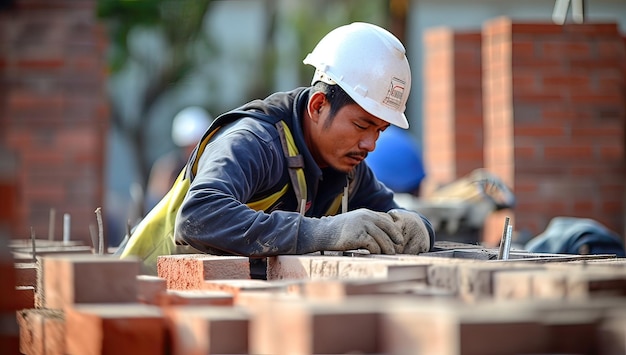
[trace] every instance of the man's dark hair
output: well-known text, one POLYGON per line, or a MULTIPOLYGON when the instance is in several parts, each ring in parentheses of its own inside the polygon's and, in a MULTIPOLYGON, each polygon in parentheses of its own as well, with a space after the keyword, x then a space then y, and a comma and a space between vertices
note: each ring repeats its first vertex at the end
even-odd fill
POLYGON ((312 93, 319 92, 323 93, 326 97, 330 105, 330 109, 329 118, 325 123, 324 127, 327 128, 332 122, 337 112, 343 107, 350 104, 354 104, 356 102, 338 85, 332 85, 321 81, 317 81, 313 86, 312 93))

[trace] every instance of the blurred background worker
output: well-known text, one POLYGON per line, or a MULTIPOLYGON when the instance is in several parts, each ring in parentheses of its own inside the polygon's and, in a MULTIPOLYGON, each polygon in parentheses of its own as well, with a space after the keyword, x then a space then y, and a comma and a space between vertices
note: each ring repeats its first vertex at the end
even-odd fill
POLYGON ((146 190, 145 203, 145 211, 151 210, 170 189, 179 174, 184 167, 192 151, 211 123, 213 118, 210 115, 204 108, 197 106, 190 106, 180 111, 174 118, 172 124, 172 139, 177 148, 156 160, 151 169, 146 190))
POLYGON ((376 149, 367 156, 366 161, 378 179, 396 193, 407 193, 416 196, 420 196, 420 185, 425 176, 425 171, 422 159, 422 153, 419 144, 415 138, 409 131, 401 129, 395 126, 391 126, 380 135, 376 145, 376 149))

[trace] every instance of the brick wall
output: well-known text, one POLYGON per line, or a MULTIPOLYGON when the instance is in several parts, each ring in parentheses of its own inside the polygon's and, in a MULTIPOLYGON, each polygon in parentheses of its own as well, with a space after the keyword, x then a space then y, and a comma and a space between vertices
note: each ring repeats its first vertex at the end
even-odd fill
POLYGON ((424 184, 424 195, 437 187, 455 180, 469 173, 475 169, 483 167, 482 104, 481 41, 480 31, 455 32, 447 28, 435 28, 425 32, 424 73, 424 116, 423 121, 425 134, 424 139, 425 163, 428 174, 424 184))
MULTIPOLYGON (((486 23, 483 29, 483 54, 485 118, 485 166, 505 180, 514 190, 518 203, 511 215, 516 230, 525 230, 535 235, 544 230, 551 218, 558 216, 568 216, 592 218, 621 234, 624 230, 625 152, 624 133, 626 110, 624 65, 626 59, 624 42, 616 24, 556 25, 552 24, 514 22, 507 18, 498 18, 486 23)), ((493 244, 499 241, 503 223, 502 214, 495 214, 486 224, 484 240, 493 244)))
POLYGON ((56 240, 60 239, 63 214, 70 213, 71 219, 72 239, 89 240, 89 224, 96 224, 94 210, 101 205, 103 198, 103 164, 108 115, 104 90, 104 35, 95 17, 95 0, 68 1, 58 0, 37 1, 33 0, 17 0, 12 8, 0 11, 0 152, 15 159, 16 164, 4 168, 1 175, 3 196, 5 191, 15 197, 13 205, 0 219, 9 220, 8 229, 13 237, 28 237, 31 225, 38 236, 47 237, 50 211, 53 207, 56 211, 56 240))

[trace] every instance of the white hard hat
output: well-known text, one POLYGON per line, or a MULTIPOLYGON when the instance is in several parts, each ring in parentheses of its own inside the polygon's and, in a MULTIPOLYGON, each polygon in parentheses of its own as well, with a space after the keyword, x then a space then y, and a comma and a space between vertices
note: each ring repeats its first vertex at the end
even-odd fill
POLYGON ((313 51, 306 56, 303 63, 314 66, 316 70, 311 84, 321 81, 331 84, 337 84, 358 104, 369 113, 379 118, 404 129, 408 128, 408 122, 404 113, 411 86, 411 73, 404 46, 394 35, 382 28, 372 24, 358 22, 336 28, 323 37, 313 51))
POLYGON ((177 146, 182 147, 194 144, 202 137, 206 130, 212 122, 212 118, 204 108, 197 106, 190 106, 180 111, 173 119, 172 136, 173 141, 177 146))

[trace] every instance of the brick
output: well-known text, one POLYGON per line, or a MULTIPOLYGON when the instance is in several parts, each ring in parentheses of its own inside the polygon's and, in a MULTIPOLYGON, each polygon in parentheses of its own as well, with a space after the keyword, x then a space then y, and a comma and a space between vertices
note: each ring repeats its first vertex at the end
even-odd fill
POLYGON ((559 310, 538 316, 548 333, 547 353, 556 354, 572 354, 576 353, 581 354, 590 354, 597 353, 601 343, 599 337, 600 325, 602 317, 601 312, 594 310, 585 310, 577 309, 564 312, 558 311, 559 310))
POLYGON ((0 349, 2 349, 3 353, 10 354, 20 354, 19 349, 20 343, 19 334, 19 328, 17 324, 15 312, 11 313, 0 312, 0 349))
POLYGON ((496 276, 500 273, 510 273, 515 269, 522 269, 526 271, 535 270, 540 270, 544 267, 538 264, 530 264, 518 263, 514 264, 510 262, 492 262, 492 263, 477 265, 466 265, 458 268, 459 286, 459 294, 462 300, 473 301, 484 299, 490 299, 494 297, 494 289, 498 287, 494 285, 496 276))
POLYGON ((286 354, 305 353, 309 354, 330 353, 379 353, 378 339, 380 311, 372 300, 355 300, 343 303, 322 303, 286 300, 271 300, 265 314, 253 317, 253 322, 260 322, 264 325, 272 324, 264 338, 259 338, 256 333, 251 336, 251 353, 282 353, 286 354))
POLYGON ((46 308, 63 309, 74 304, 87 303, 110 303, 137 302, 137 276, 139 272, 139 262, 136 258, 121 259, 108 255, 72 254, 42 257, 43 287, 38 290, 42 293, 43 301, 46 308))
POLYGON ((203 254, 182 254, 176 255, 160 256, 157 261, 157 270, 158 276, 167 280, 167 285, 168 289, 177 289, 181 290, 196 289, 202 289, 205 280, 228 279, 250 279, 250 269, 248 257, 230 256, 218 256, 203 254))
POLYGON ((546 299, 551 299, 555 300, 564 299, 567 297, 567 283, 566 279, 567 275, 565 271, 560 272, 552 271, 548 273, 542 272, 537 272, 532 275, 532 283, 531 285, 533 298, 546 299))
POLYGON ((268 259, 268 280, 303 279, 356 279, 369 278, 383 279, 387 278, 426 279, 426 265, 417 265, 412 261, 393 259, 368 259, 360 257, 308 255, 282 255, 268 259))
POLYGON ((18 311, 18 322, 20 329, 20 352, 24 354, 35 355, 59 355, 66 354, 65 347, 65 320, 63 312, 59 310, 39 309, 30 309, 26 310, 18 311))
POLYGON ((67 353, 74 354, 94 355, 103 354, 163 354, 165 350, 166 324, 161 310, 155 306, 139 304, 82 304, 67 308, 65 312, 66 320, 66 339, 67 353))
POLYGON ((296 293, 300 292, 301 283, 294 280, 276 280, 272 281, 258 280, 207 280, 204 285, 204 289, 207 290, 222 291, 231 294, 237 304, 239 299, 244 293, 262 291, 274 295, 296 293))
POLYGON ((267 280, 300 279, 306 279, 310 278, 311 268, 311 257, 306 255, 302 256, 294 255, 278 255, 280 256, 270 257, 267 260, 267 280))
POLYGON ((36 287, 37 285, 38 267, 37 263, 15 263, 16 279, 16 286, 31 286, 36 287))
POLYGON ((224 291, 204 290, 168 290, 165 294, 160 295, 158 304, 162 306, 185 306, 190 305, 198 306, 202 305, 209 306, 232 306, 234 302, 234 298, 233 294, 224 291))
POLYGON ((387 280, 369 280, 357 279, 355 280, 312 280, 301 285, 301 293, 304 298, 311 300, 338 301, 344 300, 350 296, 365 295, 378 295, 407 294, 418 293, 424 296, 424 291, 414 292, 421 286, 426 286, 425 281, 387 280))
POLYGON ((159 296, 167 292, 167 281, 163 278, 157 276, 149 275, 137 275, 137 298, 139 302, 149 304, 156 304, 159 296))
POLYGON ((36 302, 36 292, 35 287, 31 286, 15 286, 16 294, 15 298, 17 305, 17 309, 24 309, 35 308, 36 302))
POLYGON ((517 270, 512 271, 498 272, 493 277, 493 296, 495 300, 527 300, 533 298, 532 287, 532 273, 535 271, 517 270))
POLYGON ((492 305, 478 304, 468 308, 457 302, 420 303, 397 302, 389 305, 381 320, 382 353, 399 353, 442 354, 498 354, 543 353, 547 346, 547 332, 542 324, 535 320, 533 314, 526 309, 516 309, 511 306, 499 308, 492 305))
POLYGON ((621 354, 626 353, 626 312, 622 309, 620 309, 607 315, 600 326, 600 333, 601 340, 599 348, 601 349, 600 353, 605 354, 621 354))
POLYGON ((566 278, 567 286, 566 291, 568 298, 574 298, 587 299, 593 297, 622 297, 626 296, 626 270, 622 269, 616 269, 611 272, 607 271, 599 272, 592 270, 587 270, 584 272, 568 273, 566 278))
POLYGON ((243 308, 234 307, 186 306, 179 306, 168 309, 166 315, 171 322, 172 346, 172 355, 201 354, 249 354, 249 334, 250 314, 243 308))

